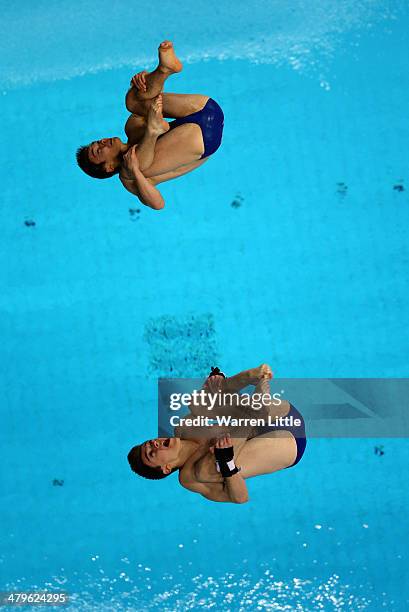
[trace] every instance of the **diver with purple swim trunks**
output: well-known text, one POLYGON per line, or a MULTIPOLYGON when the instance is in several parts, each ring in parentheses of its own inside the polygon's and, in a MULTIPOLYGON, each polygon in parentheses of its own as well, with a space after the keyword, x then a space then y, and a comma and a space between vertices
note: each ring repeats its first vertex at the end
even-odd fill
POLYGON ((131 114, 124 127, 128 142, 124 142, 118 137, 104 138, 77 149, 77 163, 84 172, 94 178, 107 178, 118 174, 123 186, 144 204, 157 211, 164 207, 163 197, 157 188, 158 184, 181 176, 201 166, 220 146, 222 139, 224 120, 223 112, 217 102, 205 95, 162 93, 164 83, 169 76, 182 71, 182 65, 175 53, 173 45, 170 41, 164 41, 159 47, 159 65, 152 73, 142 71, 132 78, 130 88, 126 95, 126 107, 131 114), (168 123, 163 117, 174 119, 168 123))

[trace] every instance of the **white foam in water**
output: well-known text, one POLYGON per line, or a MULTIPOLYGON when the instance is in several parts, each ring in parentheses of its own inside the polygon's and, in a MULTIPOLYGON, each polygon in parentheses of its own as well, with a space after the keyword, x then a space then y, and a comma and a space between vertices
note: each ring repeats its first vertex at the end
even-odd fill
MULTIPOLYGON (((53 578, 41 585, 32 585, 31 590, 63 591, 69 594, 70 600, 69 605, 63 607, 67 612, 75 610, 96 610, 103 612, 118 610, 160 610, 164 612, 201 609, 232 609, 238 612, 249 610, 365 610, 373 606, 377 609, 388 607, 391 602, 384 598, 384 593, 381 599, 371 596, 372 586, 368 584, 360 586, 358 594, 358 588, 343 582, 337 574, 333 574, 325 580, 316 578, 309 580, 295 577, 287 581, 278 579, 271 570, 261 571, 257 579, 249 573, 228 572, 219 576, 199 575, 185 579, 181 576, 165 574, 154 579, 142 571, 133 580, 122 570, 118 576, 109 578, 102 569, 99 582, 88 574, 81 578, 75 577, 75 584, 63 576, 53 578)), ((7 589, 14 590, 18 585, 8 584, 7 589)))
MULTIPOLYGON (((240 0, 221 3, 217 0, 198 0, 193 8, 190 3, 177 3, 177 9, 167 0, 161 3, 134 4, 124 0, 105 0, 54 4, 39 0, 35 3, 29 2, 9 3, 3 8, 0 29, 0 49, 2 60, 0 71, 0 87, 6 89, 27 85, 40 81, 55 81, 122 67, 151 67, 155 57, 154 50, 158 42, 164 38, 164 33, 176 42, 178 52, 185 62, 197 62, 209 59, 226 60, 243 59, 258 63, 287 64, 297 71, 313 70, 319 74, 339 47, 341 36, 348 32, 354 32, 354 36, 349 36, 347 44, 359 44, 359 31, 371 29, 377 22, 395 19, 401 2, 396 2, 392 8, 383 0, 334 0, 254 1, 240 0)), ((321 86, 328 89, 330 84, 322 77, 321 86)))
MULTIPOLYGON (((249 573, 228 572, 223 575, 212 576, 200 574, 189 578, 165 574, 154 579, 142 572, 132 580, 123 570, 117 576, 109 577, 101 569, 99 581, 87 574, 81 578, 76 575, 74 583, 61 576, 52 578, 43 585, 32 585, 31 590, 63 590, 69 594, 70 600, 64 610, 71 612, 75 610, 105 612, 119 610, 155 610, 159 609, 163 612, 203 609, 246 611, 245 610, 350 610, 365 610, 373 606, 377 609, 388 607, 391 602, 384 598, 371 597, 372 585, 360 585, 359 589, 342 581, 336 573, 324 580, 316 578, 309 580, 296 577, 286 581, 277 578, 271 570, 261 571, 257 579, 249 573)), ((8 584, 6 589, 13 590, 19 585, 8 584)))

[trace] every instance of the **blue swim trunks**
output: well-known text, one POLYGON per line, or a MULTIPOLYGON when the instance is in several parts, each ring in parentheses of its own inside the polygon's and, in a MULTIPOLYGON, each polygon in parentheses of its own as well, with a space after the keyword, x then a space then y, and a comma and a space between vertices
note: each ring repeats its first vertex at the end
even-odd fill
POLYGON ((208 157, 214 153, 221 145, 224 122, 224 116, 222 108, 210 97, 203 109, 182 118, 175 119, 169 123, 170 129, 173 129, 181 125, 188 123, 195 123, 201 128, 204 145, 204 152, 200 159, 208 157))
POLYGON ((305 451, 307 441, 306 439, 305 422, 302 415, 294 406, 290 404, 290 410, 286 416, 288 417, 292 416, 294 421, 295 419, 299 419, 301 424, 300 426, 288 426, 284 425, 274 426, 267 426, 259 431, 258 435, 280 430, 287 430, 294 436, 297 448, 297 454, 294 463, 287 467, 293 467, 300 461, 305 451))
POLYGON ((296 465, 301 459, 305 451, 306 445, 306 438, 305 423, 304 419, 302 415, 294 406, 290 404, 291 408, 287 416, 292 416, 293 420, 298 419, 301 421, 301 426, 286 427, 276 428, 277 429, 286 429, 291 432, 295 439, 297 447, 297 454, 296 458, 294 462, 290 467, 296 465))

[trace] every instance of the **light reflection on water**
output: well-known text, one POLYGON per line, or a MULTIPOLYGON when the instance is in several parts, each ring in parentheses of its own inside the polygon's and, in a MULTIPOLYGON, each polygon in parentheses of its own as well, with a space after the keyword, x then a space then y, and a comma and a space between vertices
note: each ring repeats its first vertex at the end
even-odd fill
MULTIPOLYGON (((393 611, 393 601, 380 600, 378 596, 371 597, 373 587, 369 584, 359 584, 353 586, 343 580, 336 574, 330 575, 326 580, 316 577, 308 580, 298 576, 288 580, 281 580, 266 567, 261 567, 258 575, 248 572, 228 572, 218 575, 196 574, 186 581, 184 572, 181 567, 173 574, 153 575, 151 568, 140 566, 135 573, 135 578, 130 578, 128 571, 121 571, 115 576, 108 576, 103 569, 99 570, 100 578, 87 574, 69 579, 63 576, 54 577, 43 585, 32 585, 33 590, 54 589, 63 590, 70 595, 70 604, 63 610, 99 610, 105 612, 112 610, 159 610, 168 611, 197 609, 232 610, 239 611, 246 610, 360 610, 386 608, 393 611)), ((12 590, 18 589, 18 583, 7 587, 12 590)))

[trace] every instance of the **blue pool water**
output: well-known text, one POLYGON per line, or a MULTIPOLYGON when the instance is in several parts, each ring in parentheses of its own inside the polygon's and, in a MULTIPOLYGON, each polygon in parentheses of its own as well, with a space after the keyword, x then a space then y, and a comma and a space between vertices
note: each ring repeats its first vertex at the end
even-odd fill
POLYGON ((1 414, 2 476, 0 589, 61 588, 72 594, 71 610, 221 609, 234 610, 407 610, 409 601, 406 467, 409 456, 407 440, 310 440, 305 457, 295 469, 249 481, 250 503, 242 506, 213 504, 180 488, 174 476, 161 483, 138 481, 129 470, 125 455, 132 444, 154 434, 156 423, 156 382, 158 376, 203 376, 216 361, 228 374, 267 361, 281 377, 405 377, 408 373, 408 229, 409 224, 408 121, 409 83, 407 53, 409 11, 405 2, 361 1, 180 3, 76 2, 1 3, 1 173, 1 414), (172 38, 185 63, 185 71, 168 82, 167 91, 208 93, 222 105, 226 119, 224 144, 216 156, 197 172, 161 187, 167 206, 159 213, 146 209, 120 187, 117 180, 94 182, 74 166, 75 147, 97 137, 121 134, 126 115, 122 98, 133 72, 153 65, 157 43, 172 38), (384 455, 375 455, 374 445, 383 443, 384 455))

